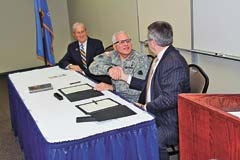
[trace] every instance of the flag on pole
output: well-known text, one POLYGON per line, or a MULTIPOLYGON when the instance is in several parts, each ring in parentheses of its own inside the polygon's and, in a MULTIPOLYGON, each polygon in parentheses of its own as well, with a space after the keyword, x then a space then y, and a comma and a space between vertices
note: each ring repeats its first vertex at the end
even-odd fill
POLYGON ((50 13, 48 9, 47 2, 46 0, 34 0, 34 10, 35 14, 36 34, 36 47, 37 57, 40 59, 45 61, 45 65, 53 65, 55 64, 55 60, 53 52, 53 31, 50 17, 50 13))

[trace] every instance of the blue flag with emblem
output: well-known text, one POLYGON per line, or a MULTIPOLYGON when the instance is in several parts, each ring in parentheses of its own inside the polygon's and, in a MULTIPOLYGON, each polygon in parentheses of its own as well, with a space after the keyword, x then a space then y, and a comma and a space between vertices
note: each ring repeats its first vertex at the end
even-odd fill
POLYGON ((40 59, 45 61, 45 65, 53 65, 55 64, 55 60, 53 52, 53 31, 49 12, 47 2, 46 0, 34 0, 34 10, 35 14, 36 34, 36 47, 37 57, 40 59))

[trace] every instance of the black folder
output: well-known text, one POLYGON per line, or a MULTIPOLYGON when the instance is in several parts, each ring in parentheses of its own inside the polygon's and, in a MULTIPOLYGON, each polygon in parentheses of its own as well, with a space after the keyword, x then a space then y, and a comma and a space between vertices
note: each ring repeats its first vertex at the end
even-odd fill
MULTIPOLYGON (((86 119, 83 121, 92 121, 94 120, 99 121, 103 121, 118 118, 129 116, 136 114, 136 113, 126 106, 118 103, 109 98, 105 99, 104 99, 97 101, 93 101, 93 102, 80 105, 75 106, 86 114, 90 116, 91 118, 86 119), (91 103, 97 105, 98 109, 90 112, 88 111, 85 105, 91 105, 91 103), (104 106, 103 107, 101 103, 98 102, 105 101, 107 101, 105 100, 114 102, 115 105, 111 105, 107 107, 104 106)), ((82 120, 79 116, 78 118, 79 122, 82 120)))
POLYGON ((59 89, 59 90, 68 100, 72 102, 81 100, 95 97, 100 96, 101 96, 104 94, 99 91, 93 90, 93 87, 88 84, 80 84, 82 85, 78 85, 64 88, 59 89), (66 93, 65 89, 69 89, 80 88, 78 87, 83 87, 87 89, 79 90, 78 92, 78 90, 71 93, 66 93))

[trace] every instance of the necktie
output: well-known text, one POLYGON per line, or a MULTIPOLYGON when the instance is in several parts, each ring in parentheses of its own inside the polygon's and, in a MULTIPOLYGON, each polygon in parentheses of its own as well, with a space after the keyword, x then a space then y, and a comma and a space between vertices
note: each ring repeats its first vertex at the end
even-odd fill
POLYGON ((155 68, 158 60, 157 56, 153 61, 151 65, 151 66, 148 76, 146 90, 147 94, 146 92, 146 102, 149 102, 150 100, 150 87, 153 74, 155 68))
POLYGON ((85 53, 83 44, 80 44, 80 54, 82 58, 82 62, 84 67, 87 68, 86 59, 86 53, 85 53))

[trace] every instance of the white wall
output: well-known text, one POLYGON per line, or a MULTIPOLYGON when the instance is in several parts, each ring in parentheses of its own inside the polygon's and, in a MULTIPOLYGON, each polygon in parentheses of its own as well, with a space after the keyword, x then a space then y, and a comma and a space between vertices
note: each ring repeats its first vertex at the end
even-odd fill
MULTIPOLYGON (((9 1, 0 1, 0 17, 1 21, 0 40, 0 52, 1 56, 0 61, 0 73, 10 72, 11 71, 30 68, 44 65, 44 62, 39 60, 36 56, 35 33, 35 21, 33 0, 11 0, 9 1)), ((67 0, 48 0, 48 6, 51 13, 51 18, 55 37, 53 42, 54 44, 55 58, 57 62, 64 52, 65 53, 66 44, 70 41, 69 22, 67 6, 67 0)))

